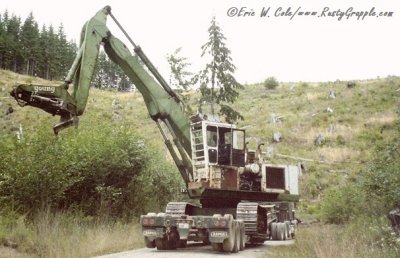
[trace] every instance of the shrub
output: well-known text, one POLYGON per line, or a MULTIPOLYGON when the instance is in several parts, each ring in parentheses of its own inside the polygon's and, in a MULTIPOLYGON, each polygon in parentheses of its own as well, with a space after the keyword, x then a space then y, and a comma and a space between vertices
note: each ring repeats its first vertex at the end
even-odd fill
POLYGON ((264 82, 264 87, 266 87, 268 89, 274 89, 278 87, 279 86, 279 82, 274 77, 271 77, 267 78, 264 82))
POLYGON ((364 174, 362 184, 365 188, 366 193, 373 199, 379 200, 381 207, 378 207, 385 213, 394 207, 400 205, 400 187, 399 189, 400 181, 400 142, 397 137, 397 141, 385 146, 378 148, 375 154, 376 159, 369 164, 367 169, 364 174))
POLYGON ((0 145, 0 154, 2 158, 0 165, 1 176, 0 193, 0 202, 6 206, 12 206, 22 212, 31 213, 47 207, 57 209, 75 208, 82 211, 88 215, 96 215, 127 216, 138 215, 147 209, 158 208, 163 205, 178 192, 180 181, 172 165, 153 147, 148 145, 133 129, 126 127, 118 127, 110 123, 103 122, 100 127, 92 124, 84 124, 77 130, 70 130, 56 137, 49 135, 47 131, 41 131, 27 136, 22 143, 12 143, 8 142, 7 146, 0 145))
POLYGON ((341 135, 337 135, 336 139, 336 143, 341 146, 342 146, 346 144, 346 142, 345 138, 341 135))
POLYGON ((309 84, 305 82, 303 82, 299 85, 304 88, 308 88, 309 86, 309 84))
POLYGON ((366 202, 363 191, 355 184, 351 183, 347 183, 346 185, 339 187, 335 187, 328 190, 325 194, 325 198, 320 207, 319 218, 326 222, 339 224, 340 223, 344 223, 349 221, 353 218, 360 214, 364 211, 363 206, 366 202))

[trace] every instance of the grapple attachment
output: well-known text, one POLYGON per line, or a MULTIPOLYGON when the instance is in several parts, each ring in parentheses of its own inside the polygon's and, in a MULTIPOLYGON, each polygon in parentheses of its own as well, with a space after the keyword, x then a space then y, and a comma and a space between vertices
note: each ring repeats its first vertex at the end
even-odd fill
POLYGON ((60 123, 56 124, 53 128, 55 134, 58 134, 59 131, 73 125, 78 126, 78 119, 76 111, 76 105, 74 100, 67 90, 67 85, 54 86, 27 84, 20 84, 13 89, 10 93, 11 96, 15 98, 18 104, 22 107, 28 105, 39 108, 53 115, 60 115, 60 123))

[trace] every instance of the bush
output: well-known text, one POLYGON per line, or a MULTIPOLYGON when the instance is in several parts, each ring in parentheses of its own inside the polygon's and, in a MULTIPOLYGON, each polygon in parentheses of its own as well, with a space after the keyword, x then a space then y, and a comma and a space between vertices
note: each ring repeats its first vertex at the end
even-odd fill
POLYGON ((345 138, 341 135, 337 135, 336 139, 336 143, 340 146, 342 146, 346 144, 346 142, 345 138))
POLYGON ((376 159, 370 163, 364 175, 362 183, 365 188, 366 193, 373 199, 378 200, 381 205, 380 209, 385 213, 396 206, 400 206, 400 187, 399 189, 400 181, 400 142, 397 137, 397 141, 385 146, 378 148, 375 154, 376 159))
POLYGON ((13 207, 23 213, 31 213, 44 208, 63 209, 69 209, 74 208, 83 212, 88 215, 97 215, 126 216, 139 215, 149 209, 158 209, 173 197, 180 185, 180 181, 174 167, 166 161, 162 154, 153 147, 148 145, 133 129, 125 127, 118 127, 110 123, 102 123, 100 127, 89 124, 83 125, 77 130, 69 130, 56 137, 49 135, 47 131, 41 131, 26 137, 22 143, 12 142, 7 142, 7 146, 0 144, 0 154, 2 158, 0 165, 1 176, 0 193, 0 203, 4 206, 13 207))
MULTIPOLYGON (((400 123, 397 121, 393 126, 395 130, 393 137, 389 140, 390 144, 384 143, 377 146, 374 155, 375 159, 369 162, 364 170, 358 175, 357 180, 349 180, 346 185, 330 189, 325 193, 325 197, 320 206, 319 216, 323 220, 332 223, 343 223, 361 215, 378 216, 387 216, 389 211, 395 207, 400 205, 400 141, 398 137, 400 134, 400 123)), ((363 138, 368 138, 370 143, 378 143, 382 142, 381 135, 370 130, 361 133, 363 138)), ((337 139, 337 143, 341 142, 337 139)))
POLYGON ((266 87, 268 89, 274 89, 278 87, 279 86, 279 82, 274 77, 271 77, 267 78, 264 82, 264 87, 266 87))
POLYGON ((325 194, 324 200, 321 204, 319 214, 319 218, 325 222, 334 223, 338 224, 347 222, 356 217, 364 212, 364 205, 366 202, 363 191, 354 183, 347 183, 346 185, 329 189, 325 194))
POLYGON ((305 82, 301 83, 300 86, 304 88, 308 88, 309 86, 309 84, 305 82))

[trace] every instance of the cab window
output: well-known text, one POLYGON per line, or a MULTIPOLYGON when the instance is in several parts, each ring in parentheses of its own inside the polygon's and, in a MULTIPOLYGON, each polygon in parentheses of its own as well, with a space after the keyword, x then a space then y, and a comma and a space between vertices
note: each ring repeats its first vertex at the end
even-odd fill
POLYGON ((207 129, 207 145, 210 147, 216 147, 217 145, 217 139, 218 141, 217 132, 217 128, 213 126, 208 126, 207 129))

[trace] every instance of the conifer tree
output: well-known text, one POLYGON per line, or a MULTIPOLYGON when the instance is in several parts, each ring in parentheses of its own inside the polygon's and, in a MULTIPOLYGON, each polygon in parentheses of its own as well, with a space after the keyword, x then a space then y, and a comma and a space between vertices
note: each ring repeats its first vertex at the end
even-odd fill
POLYGON ((106 81, 107 73, 106 75, 107 65, 107 57, 104 51, 100 51, 97 61, 94 75, 92 83, 94 87, 99 88, 105 88, 106 86, 106 81))
POLYGON ((203 101, 209 102, 211 106, 211 113, 215 115, 215 104, 220 105, 219 114, 225 117, 226 121, 231 123, 243 118, 240 113, 234 110, 228 103, 234 103, 238 96, 239 96, 238 89, 242 88, 241 84, 237 82, 233 75, 236 69, 236 68, 232 62, 231 52, 227 47, 225 43, 226 38, 223 34, 221 29, 217 23, 215 17, 212 17, 211 25, 208 30, 209 34, 209 40, 202 47, 202 57, 207 56, 209 60, 204 70, 200 74, 200 89, 202 96, 200 103, 200 106, 203 101))
POLYGON ((18 72, 18 65, 22 60, 21 56, 20 35, 20 29, 21 19, 13 14, 7 21, 5 25, 6 29, 5 46, 6 47, 5 60, 6 69, 13 70, 11 71, 18 72))
POLYGON ((54 27, 50 24, 48 31, 48 40, 46 45, 47 53, 48 57, 47 62, 46 76, 45 79, 52 80, 54 79, 56 74, 58 71, 57 67, 59 64, 59 60, 57 60, 58 55, 57 52, 57 36, 54 31, 54 27))
POLYGON ((5 33, 4 18, 4 14, 3 16, 0 12, 0 69, 4 69, 3 65, 4 61, 3 60, 6 48, 5 47, 5 33))
POLYGON ((12 14, 11 17, 6 9, 2 15, 0 12, 0 69, 7 69, 15 72, 38 76, 47 79, 55 79, 59 80, 63 79, 72 63, 77 51, 76 43, 69 41, 68 43, 62 23, 58 28, 57 34, 52 26, 48 28, 43 24, 41 31, 32 13, 21 23, 21 18, 12 14))
POLYGON ((22 66, 25 67, 24 72, 29 75, 34 75, 35 67, 37 63, 37 60, 39 56, 39 31, 37 22, 35 21, 32 13, 30 13, 28 17, 24 22, 23 26, 21 28, 20 42, 21 44, 21 50, 24 63, 22 66))
POLYGON ((38 54, 39 57, 37 61, 38 63, 38 75, 42 78, 47 78, 46 76, 48 69, 48 50, 46 44, 47 46, 48 40, 48 32, 46 26, 47 25, 43 25, 41 31, 40 30, 38 54))

